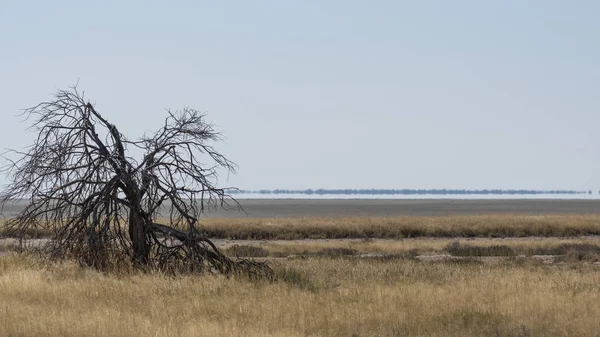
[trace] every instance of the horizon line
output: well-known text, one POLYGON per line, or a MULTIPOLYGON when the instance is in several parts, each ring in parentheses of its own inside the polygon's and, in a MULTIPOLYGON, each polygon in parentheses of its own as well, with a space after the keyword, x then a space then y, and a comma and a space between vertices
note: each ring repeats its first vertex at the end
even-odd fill
POLYGON ((229 192, 236 194, 240 194, 244 193, 249 194, 378 194, 401 195, 428 194, 438 195, 461 194, 496 194, 500 195, 507 194, 521 194, 525 195, 538 194, 592 194, 592 190, 579 190, 557 189, 540 190, 536 189, 379 189, 375 188, 367 189, 322 189, 324 188, 314 189, 311 188, 307 189, 233 189, 229 192))

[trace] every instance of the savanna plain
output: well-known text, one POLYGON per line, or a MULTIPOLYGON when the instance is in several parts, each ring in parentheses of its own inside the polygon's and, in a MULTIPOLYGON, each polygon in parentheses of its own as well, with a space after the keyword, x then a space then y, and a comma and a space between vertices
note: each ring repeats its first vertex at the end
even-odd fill
POLYGON ((465 212, 458 214, 399 215, 395 213, 342 214, 309 213, 280 217, 276 212, 260 217, 219 217, 200 220, 205 231, 227 255, 268 261, 276 274, 272 280, 250 280, 244 277, 204 276, 173 276, 152 272, 138 272, 125 268, 108 273, 100 273, 68 261, 48 263, 36 255, 35 248, 43 244, 49 234, 42 231, 29 233, 31 238, 25 245, 11 238, 11 233, 0 228, 0 336, 600 336, 600 215, 595 212, 525 212, 495 211, 492 207, 489 212, 465 212))

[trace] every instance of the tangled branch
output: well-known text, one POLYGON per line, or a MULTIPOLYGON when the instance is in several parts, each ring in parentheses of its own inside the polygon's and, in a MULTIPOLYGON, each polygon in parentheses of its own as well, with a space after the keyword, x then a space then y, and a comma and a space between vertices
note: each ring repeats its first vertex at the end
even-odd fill
POLYGON ((16 217, 8 221, 7 226, 12 232, 22 237, 32 230, 43 230, 51 232, 53 237, 49 249, 51 256, 57 258, 74 257, 83 263, 103 270, 112 260, 127 257, 139 268, 154 268, 176 272, 218 272, 226 274, 244 273, 253 276, 269 276, 272 270, 264 263, 245 260, 234 261, 225 256, 202 232, 198 225, 198 218, 210 207, 240 207, 237 201, 227 193, 232 189, 215 187, 219 171, 235 172, 235 165, 209 145, 221 139, 210 123, 205 122, 205 115, 191 108, 169 113, 164 125, 151 135, 132 141, 126 138, 85 99, 84 94, 75 87, 57 93, 54 100, 37 105, 24 111, 27 120, 33 120, 30 129, 37 133, 34 143, 24 151, 11 150, 4 156, 10 162, 3 170, 12 180, 2 195, 1 204, 24 199, 28 201, 28 206, 16 217), (142 150, 145 154, 139 161, 127 154, 132 147, 142 150), (167 224, 159 224, 156 219, 162 214, 168 214, 167 224), (15 161, 10 156, 18 157, 15 161))

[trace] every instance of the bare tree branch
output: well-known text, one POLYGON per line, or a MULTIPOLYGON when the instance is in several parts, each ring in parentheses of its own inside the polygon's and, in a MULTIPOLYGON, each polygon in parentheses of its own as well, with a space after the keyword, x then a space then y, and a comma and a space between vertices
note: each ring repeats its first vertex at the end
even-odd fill
POLYGON ((235 173, 236 165, 214 149, 211 143, 221 140, 221 136, 205 118, 204 114, 188 108, 174 112, 169 111, 164 125, 151 135, 132 141, 124 137, 74 86, 69 90, 60 90, 51 101, 41 103, 24 111, 27 120, 33 121, 30 129, 37 133, 34 143, 24 151, 9 150, 4 156, 8 163, 3 169, 12 181, 2 193, 1 205, 17 200, 25 199, 29 202, 23 212, 6 223, 12 232, 22 237, 32 229, 50 230, 53 234, 50 252, 56 258, 74 257, 84 263, 101 269, 107 267, 110 258, 129 256, 138 268, 155 268, 172 271, 208 271, 229 274, 241 272, 257 276, 272 275, 267 264, 249 261, 232 261, 221 253, 217 248, 198 228, 197 219, 209 207, 240 207, 237 201, 228 194, 229 189, 216 187, 219 170, 235 173), (127 155, 128 145, 141 149, 146 153, 140 161, 127 155), (155 221, 162 211, 169 214, 168 224, 159 224, 155 221))

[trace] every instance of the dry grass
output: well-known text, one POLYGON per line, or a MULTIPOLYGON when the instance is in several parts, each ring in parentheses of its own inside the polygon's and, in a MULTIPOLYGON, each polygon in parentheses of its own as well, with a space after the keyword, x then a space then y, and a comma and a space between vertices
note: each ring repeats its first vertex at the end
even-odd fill
POLYGON ((600 237, 594 236, 592 237, 562 238, 550 237, 500 238, 474 238, 470 239, 442 238, 424 238, 395 240, 391 239, 347 239, 313 240, 241 241, 232 241, 219 244, 225 248, 225 252, 232 256, 263 257, 261 256, 282 257, 304 255, 321 255, 331 250, 343 250, 352 251, 356 254, 413 254, 426 255, 448 253, 451 245, 459 243, 461 247, 471 247, 488 249, 489 253, 471 254, 480 256, 533 255, 559 255, 564 254, 567 249, 581 247, 587 250, 596 250, 600 252, 600 237), (494 254, 493 247, 506 247, 511 249, 514 254, 494 254), (231 247, 229 242, 236 242, 231 247))
MULTIPOLYGON (((226 254, 233 257, 278 257, 299 256, 344 255, 344 251, 352 254, 429 255, 452 253, 448 248, 457 243, 463 248, 474 248, 474 252, 467 254, 459 252, 455 255, 495 256, 510 255, 564 255, 569 250, 581 249, 596 252, 600 257, 600 236, 562 238, 554 237, 493 238, 471 238, 467 239, 447 238, 383 239, 335 239, 313 240, 215 240, 216 244, 226 254), (515 254, 495 253, 494 247, 498 248, 507 247, 515 254)), ((14 239, 0 239, 0 252, 17 251, 20 243, 14 239)), ((27 240, 24 248, 40 246, 45 240, 27 240)))
POLYGON ((232 239, 253 239, 266 240, 281 239, 285 240, 298 239, 387 238, 446 237, 500 237, 555 236, 559 237, 587 235, 600 235, 600 215, 557 215, 531 216, 502 214, 502 215, 453 216, 445 217, 336 217, 252 219, 242 218, 233 218, 203 220, 201 224, 210 237, 232 239))
POLYGON ((190 277, 170 278, 159 275, 132 275, 108 276, 67 264, 42 268, 26 257, 7 255, 0 258, 0 323, 2 335, 11 336, 407 336, 596 336, 600 330, 600 275, 596 265, 572 264, 547 266, 530 262, 522 263, 483 264, 472 262, 423 262, 401 259, 386 260, 326 259, 284 260, 274 262, 279 280, 273 284, 217 277, 190 277))
MULTIPOLYGON (((372 238, 391 239, 429 237, 461 237, 465 238, 476 237, 525 237, 529 236, 556 237, 591 235, 600 235, 600 215, 543 215, 539 216, 499 214, 494 215, 445 216, 435 217, 422 217, 416 216, 402 217, 329 217, 285 218, 233 218, 201 219, 200 226, 210 238, 245 240, 275 240, 372 238)), ((48 237, 49 232, 41 228, 28 230, 29 237, 34 238, 48 237)), ((2 227, 2 222, 0 222, 0 237, 10 237, 15 234, 2 227)))
MULTIPOLYGON (((409 258, 335 258, 278 259, 271 261, 278 277, 275 283, 260 282, 214 276, 169 278, 159 274, 139 274, 127 272, 117 275, 105 275, 67 263, 42 266, 30 257, 6 252, 16 248, 16 241, 3 240, 0 248, 0 336, 390 336, 600 336, 600 265, 575 257, 551 264, 524 259, 509 259, 495 263, 483 263, 470 259, 450 261, 421 261, 409 258)), ((498 252, 497 246, 508 247, 521 254, 557 252, 566 247, 583 247, 592 251, 600 246, 600 237, 574 237, 574 235, 600 235, 600 216, 484 216, 375 218, 237 219, 205 220, 203 225, 212 237, 244 239, 285 239, 277 242, 236 242, 236 247, 220 242, 225 251, 233 255, 282 256, 303 254, 329 256, 345 252, 406 254, 415 251, 421 254, 448 252, 456 241, 456 252, 498 252), (359 238, 346 240, 292 240, 299 238, 359 238)))

